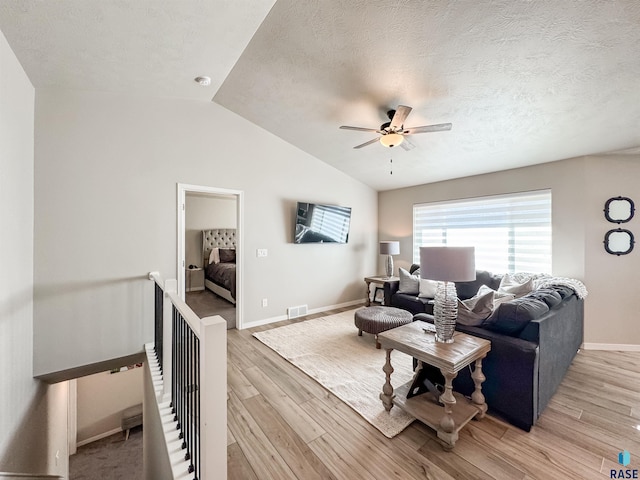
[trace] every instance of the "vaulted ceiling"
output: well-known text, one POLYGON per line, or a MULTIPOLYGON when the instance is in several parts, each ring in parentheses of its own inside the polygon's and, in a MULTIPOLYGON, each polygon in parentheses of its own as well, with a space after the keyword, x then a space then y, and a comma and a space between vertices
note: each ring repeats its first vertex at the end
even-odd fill
POLYGON ((384 0, 237 0, 233 2, 218 0, 3 0, 0 4, 0 27, 36 88, 68 88, 213 101, 379 191, 592 154, 631 149, 637 154, 640 140, 640 3, 636 0, 462 0, 458 1, 384 0), (352 147, 377 137, 377 133, 339 130, 340 124, 377 128, 387 120, 386 111, 400 104, 413 107, 404 127, 451 122, 452 131, 410 135, 414 149, 387 148, 376 142, 359 150, 352 147), (212 77, 212 86, 203 88, 192 81, 198 74, 212 77))

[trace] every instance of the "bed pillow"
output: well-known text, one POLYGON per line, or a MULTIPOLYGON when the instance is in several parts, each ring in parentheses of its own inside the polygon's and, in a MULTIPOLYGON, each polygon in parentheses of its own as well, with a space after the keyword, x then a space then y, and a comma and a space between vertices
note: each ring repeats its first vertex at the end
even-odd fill
POLYGON ((235 263, 236 259, 236 253, 235 249, 229 248, 220 248, 219 250, 220 262, 225 263, 235 263))
POLYGON ((212 248, 209 258, 209 264, 216 264, 220 263, 219 248, 212 248))
POLYGON ((399 288, 397 293, 401 293, 414 295, 418 295, 420 288, 420 281, 419 272, 413 275, 403 268, 399 268, 399 288))
POLYGON ((523 283, 519 283, 508 274, 505 274, 501 280, 498 290, 498 292, 503 293, 507 293, 514 294, 515 298, 519 298, 528 294, 533 291, 534 287, 533 282, 533 278, 531 278, 527 281, 523 283))

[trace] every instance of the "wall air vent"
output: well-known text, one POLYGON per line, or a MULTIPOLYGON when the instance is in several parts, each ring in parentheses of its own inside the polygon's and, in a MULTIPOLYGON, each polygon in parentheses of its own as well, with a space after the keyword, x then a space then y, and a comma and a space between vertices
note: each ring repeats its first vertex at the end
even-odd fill
POLYGON ((298 306, 288 307, 287 312, 288 319, 292 319, 307 315, 308 311, 308 309, 307 305, 302 305, 298 306))

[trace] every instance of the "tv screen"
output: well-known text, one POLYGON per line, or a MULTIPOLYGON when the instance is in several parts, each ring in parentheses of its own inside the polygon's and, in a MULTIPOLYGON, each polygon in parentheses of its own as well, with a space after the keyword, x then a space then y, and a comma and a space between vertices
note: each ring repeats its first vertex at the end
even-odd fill
POLYGON ((294 239, 294 243, 300 244, 305 243, 347 243, 349 234, 351 212, 351 208, 338 206, 298 202, 297 207, 294 239))

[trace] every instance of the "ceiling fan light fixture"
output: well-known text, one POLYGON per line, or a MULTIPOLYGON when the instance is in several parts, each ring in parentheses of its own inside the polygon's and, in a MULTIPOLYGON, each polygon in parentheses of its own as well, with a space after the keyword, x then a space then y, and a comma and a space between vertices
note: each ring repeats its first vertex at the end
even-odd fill
POLYGON ((380 143, 384 146, 389 148, 397 146, 401 144, 404 139, 403 135, 396 133, 390 133, 380 137, 380 143))

